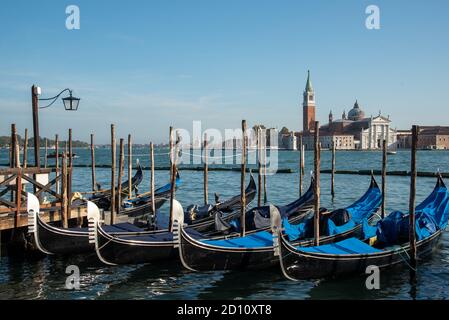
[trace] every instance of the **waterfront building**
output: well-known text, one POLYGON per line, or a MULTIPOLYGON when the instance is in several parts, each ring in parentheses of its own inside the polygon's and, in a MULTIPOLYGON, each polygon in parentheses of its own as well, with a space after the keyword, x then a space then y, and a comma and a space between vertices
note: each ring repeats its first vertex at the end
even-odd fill
POLYGON ((298 150, 297 144, 298 144, 297 138, 297 134, 295 132, 291 131, 287 132, 282 132, 282 130, 279 134, 279 141, 278 143, 279 149, 290 150, 298 150))
POLYGON ((410 149, 411 147, 411 142, 412 134, 411 130, 397 130, 397 148, 400 149, 410 149))
POLYGON ((303 130, 304 134, 309 134, 314 132, 315 126, 315 116, 316 112, 315 99, 315 95, 311 81, 310 75, 310 71, 308 71, 308 75, 305 89, 303 93, 303 130))
MULTIPOLYGON (((377 150, 382 148, 382 141, 386 140, 388 149, 395 149, 397 141, 397 134, 395 129, 391 128, 391 121, 389 117, 382 116, 380 112, 378 116, 365 117, 365 113, 356 100, 352 109, 347 113, 344 111, 341 119, 334 120, 332 110, 329 114, 328 123, 320 127, 320 141, 322 148, 331 148, 334 142, 337 149, 344 150, 351 150, 355 149, 364 150, 377 150)), ((303 143, 308 150, 313 149, 314 143, 314 127, 311 123, 315 123, 315 100, 316 96, 311 83, 310 72, 308 72, 306 87, 303 94, 303 143)))
MULTIPOLYGON (((418 145, 418 149, 435 150, 449 150, 449 126, 420 126, 418 145)), ((398 149, 410 149, 412 141, 412 134, 411 130, 397 130, 397 145, 398 149)))
POLYGON ((449 127, 445 126, 420 126, 419 136, 418 143, 418 149, 428 149, 445 150, 449 150, 449 127))

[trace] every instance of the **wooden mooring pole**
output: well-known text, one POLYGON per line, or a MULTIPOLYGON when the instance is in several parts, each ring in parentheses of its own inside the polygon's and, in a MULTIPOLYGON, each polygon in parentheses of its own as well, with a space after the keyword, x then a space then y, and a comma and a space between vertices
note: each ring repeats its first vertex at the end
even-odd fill
POLYGON ((314 152, 314 172, 315 184, 314 215, 314 244, 318 247, 320 240, 320 152, 319 129, 319 123, 317 120, 315 123, 314 152))
POLYGON ((302 195, 304 170, 304 164, 303 160, 304 160, 303 138, 301 133, 299 136, 299 179, 299 197, 303 196, 302 195))
POLYGON ((16 124, 12 123, 14 124, 11 124, 11 128, 10 147, 10 166, 11 168, 15 168, 16 166, 16 151, 15 146, 16 142, 17 134, 16 124))
MULTIPOLYGON (((40 139, 39 130, 38 109, 39 109, 38 104, 38 87, 34 85, 33 85, 31 89, 32 101, 33 126, 33 135, 34 149, 35 167, 40 168, 40 139)), ((36 192, 36 186, 33 191, 36 192)))
POLYGON ((266 132, 263 136, 263 146, 262 150, 263 156, 263 186, 264 200, 264 204, 266 204, 268 200, 267 197, 267 151, 266 136, 266 132))
POLYGON ((207 133, 205 133, 204 136, 204 145, 203 149, 204 155, 204 170, 203 180, 204 198, 204 204, 207 205, 208 203, 208 148, 207 133))
POLYGON ((334 140, 332 143, 332 160, 331 185, 331 195, 333 199, 335 196, 335 179, 336 161, 336 144, 334 140))
MULTIPOLYGON (((17 167, 16 146, 17 133, 16 124, 12 123, 14 124, 11 124, 11 128, 10 147, 10 167, 13 168, 17 167)), ((11 187, 10 198, 11 202, 15 201, 14 200, 14 192, 12 188, 11 187)))
POLYGON ((173 230, 173 209, 175 193, 175 184, 176 168, 175 153, 173 149, 173 145, 174 145, 173 141, 174 139, 173 134, 174 136, 173 128, 174 127, 170 126, 169 130, 170 160, 170 193, 170 212, 169 227, 169 231, 172 232, 173 230))
POLYGON ((49 139, 45 138, 45 147, 44 152, 45 150, 44 157, 44 168, 47 168, 48 166, 48 140, 49 139))
POLYGON ((69 151, 68 170, 68 180, 67 184, 68 204, 69 208, 71 207, 72 201, 72 187, 73 167, 73 143, 72 130, 70 127, 69 132, 69 151))
POLYGON ((120 139, 119 156, 119 176, 118 174, 117 196, 118 200, 117 201, 117 211, 116 209, 117 214, 120 214, 121 209, 122 205, 122 181, 124 173, 124 139, 122 138, 120 139))
POLYGON ((155 198, 155 186, 154 167, 155 167, 154 160, 154 146, 152 141, 150 144, 150 151, 151 171, 151 178, 150 185, 152 204, 152 212, 154 216, 154 218, 156 217, 155 198))
POLYGON ((417 262, 416 243, 415 218, 415 208, 416 186, 417 169, 416 162, 416 156, 418 141, 419 128, 417 125, 413 125, 412 130, 411 160, 411 173, 410 188, 409 211, 409 229, 410 251, 410 261, 411 267, 415 270, 412 270, 413 274, 416 269, 417 262))
MULTIPOLYGON (((68 153, 64 152, 62 156, 62 195, 61 212, 63 227, 67 228, 68 226, 68 221, 67 217, 68 209, 67 188, 67 154, 68 153)), ((67 150, 67 141, 65 144, 65 151, 67 150)))
POLYGON ((174 145, 173 139, 174 141, 173 132, 173 127, 170 126, 169 131, 169 160, 170 166, 169 164, 170 170, 170 180, 172 179, 173 173, 173 159, 174 155, 173 152, 173 143, 174 145))
POLYGON ((24 137, 23 158, 23 168, 27 168, 28 158, 28 130, 26 127, 24 137))
POLYGON ((110 220, 110 224, 114 224, 115 222, 116 197, 116 185, 115 181, 116 169, 116 146, 115 129, 115 125, 111 123, 111 204, 110 209, 111 213, 110 220))
POLYGON ((92 134, 90 135, 91 141, 90 145, 91 157, 91 173, 92 191, 95 191, 96 189, 96 176, 95 161, 95 149, 94 138, 94 134, 92 134))
MULTIPOLYGON (((29 129, 25 128, 24 140, 23 149, 23 153, 22 166, 25 170, 27 168, 28 156, 28 130, 29 129)), ((26 184, 23 184, 22 186, 22 190, 20 190, 26 192, 26 184)))
MULTIPOLYGON (((57 177, 59 173, 59 136, 57 133, 55 136, 55 173, 57 177)), ((59 179, 57 179, 55 185, 56 191, 58 194, 60 189, 59 186, 60 186, 59 179)))
POLYGON ((387 143, 385 139, 384 139, 382 143, 382 182, 381 188, 382 196, 381 217, 382 219, 385 218, 386 195, 386 182, 387 162, 387 143))
POLYGON ((257 126, 257 150, 258 170, 258 207, 262 206, 261 205, 262 195, 262 162, 261 155, 262 139, 261 128, 257 126))
POLYGON ((241 232, 241 236, 244 237, 246 233, 246 201, 245 186, 246 164, 246 129, 247 127, 246 120, 242 120, 242 148, 241 153, 242 151, 241 162, 241 217, 240 224, 241 232))
POLYGON ((132 138, 131 134, 128 134, 128 146, 127 150, 128 154, 128 178, 128 198, 131 199, 132 197, 133 190, 132 187, 132 163, 133 165, 132 158, 132 138))
MULTIPOLYGON (((14 225, 16 229, 18 226, 19 219, 21 206, 22 190, 22 178, 21 171, 19 171, 19 172, 16 179, 15 202, 16 204, 15 221, 14 225)), ((16 169, 20 167, 20 150, 17 132, 16 130, 14 136, 14 150, 15 159, 14 161, 16 169)))

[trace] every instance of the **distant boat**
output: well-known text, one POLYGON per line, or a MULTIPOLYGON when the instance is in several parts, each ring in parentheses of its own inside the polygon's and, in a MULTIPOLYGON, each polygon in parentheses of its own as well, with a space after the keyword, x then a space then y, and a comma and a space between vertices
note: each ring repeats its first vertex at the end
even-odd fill
POLYGON ((396 155, 397 153, 397 151, 391 150, 386 152, 388 153, 386 154, 391 155, 396 155))

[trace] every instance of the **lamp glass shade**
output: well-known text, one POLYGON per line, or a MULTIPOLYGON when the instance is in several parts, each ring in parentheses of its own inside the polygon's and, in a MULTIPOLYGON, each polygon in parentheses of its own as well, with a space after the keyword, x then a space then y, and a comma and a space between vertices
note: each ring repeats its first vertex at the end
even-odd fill
POLYGON ((79 103, 80 99, 72 96, 70 95, 71 96, 62 99, 64 104, 65 109, 68 111, 76 111, 78 108, 79 103))

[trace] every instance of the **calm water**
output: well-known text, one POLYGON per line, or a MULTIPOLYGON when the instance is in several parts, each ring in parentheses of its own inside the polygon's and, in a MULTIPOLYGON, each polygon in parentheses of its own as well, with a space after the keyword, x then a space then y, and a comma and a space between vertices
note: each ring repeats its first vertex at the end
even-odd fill
MULTIPOLYGON (((370 291, 364 288, 365 278, 359 276, 336 280, 303 281, 296 283, 285 280, 277 269, 260 272, 217 272, 193 273, 185 271, 177 261, 153 264, 106 267, 98 262, 94 255, 82 255, 66 257, 47 257, 37 260, 16 261, 3 257, 0 266, 0 299, 212 299, 360 299, 443 299, 449 296, 449 237, 446 233, 442 238, 439 249, 430 260, 419 266, 418 273, 418 285, 412 290, 410 286, 408 268, 400 267, 381 273, 381 290, 370 291), (81 287, 79 291, 65 290, 65 268, 72 264, 78 265, 81 272, 81 287)), ((336 198, 332 203, 329 185, 330 175, 322 174, 322 205, 330 209, 348 206, 364 193, 369 183, 369 176, 336 175, 336 198)), ((298 197, 298 174, 276 174, 268 178, 268 200, 275 204, 285 204, 298 197)), ((377 152, 338 152, 337 157, 337 169, 371 170, 381 168, 381 154, 377 152)), ((202 202, 202 171, 180 171, 183 181, 176 198, 184 205, 202 202)), ((239 193, 240 172, 211 171, 209 175, 209 194, 216 192, 225 198, 239 193)), ((387 188, 387 209, 407 211, 409 177, 388 177, 387 188)), ((449 172, 449 152, 419 151, 418 156, 418 170, 449 172)), ((74 190, 88 191, 90 187, 90 168, 74 168, 74 190)), ((388 170, 409 170, 409 152, 404 151, 389 157, 388 170)), ((279 152, 279 167, 297 169, 299 152, 279 152)), ((431 191, 436 180, 432 178, 418 178, 417 201, 423 200, 431 191)), ((74 160, 76 165, 90 163, 89 150, 78 149, 74 152, 81 157, 74 160)), ((106 188, 109 182, 110 169, 97 169, 97 180, 106 188)), ((96 149, 97 164, 109 164, 109 149, 96 149)), ((156 150, 157 165, 167 165, 167 150, 156 150)), ((144 165, 148 165, 147 149, 135 148, 134 152, 144 165)), ((156 170, 156 184, 161 185, 168 182, 168 172, 156 170)), ((322 168, 330 168, 330 152, 322 152, 322 168)), ((140 187, 141 192, 149 189, 149 171, 144 171, 145 178, 140 187)), ((312 153, 306 153, 306 173, 312 169, 312 153)), ((0 163, 7 163, 7 152, 0 150, 0 163)), ((166 215, 168 207, 164 206, 161 211, 166 215)), ((309 184, 309 175, 306 176, 305 187, 309 184)))

